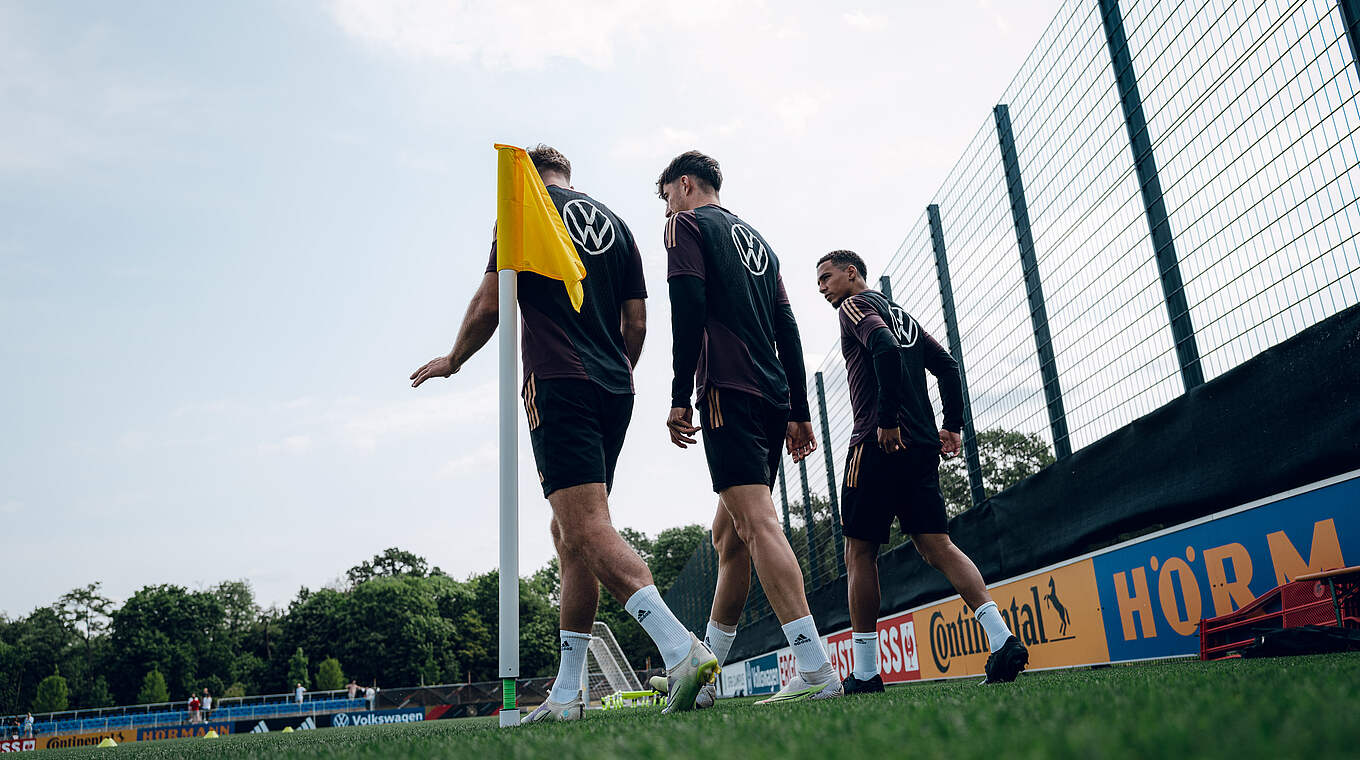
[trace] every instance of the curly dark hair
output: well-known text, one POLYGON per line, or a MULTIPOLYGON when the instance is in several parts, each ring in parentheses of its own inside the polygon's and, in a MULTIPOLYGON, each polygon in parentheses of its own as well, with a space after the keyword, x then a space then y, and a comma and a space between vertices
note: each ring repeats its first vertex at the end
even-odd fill
POLYGON ((527 152, 540 174, 546 170, 560 172, 569 180, 571 176, 571 163, 561 152, 554 148, 541 143, 531 148, 527 152))
POLYGON ((845 270, 847 266, 854 265, 861 276, 867 280, 868 275, 867 268, 862 258, 857 253, 847 250, 835 250, 824 255, 817 262, 817 266, 829 261, 838 269, 845 270))

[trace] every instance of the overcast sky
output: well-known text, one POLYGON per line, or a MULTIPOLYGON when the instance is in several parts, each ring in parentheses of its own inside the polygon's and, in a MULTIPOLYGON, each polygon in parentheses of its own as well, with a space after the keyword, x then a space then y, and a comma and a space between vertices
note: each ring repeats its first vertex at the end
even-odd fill
MULTIPOLYGON (((710 522, 715 507, 701 450, 675 450, 665 436, 670 356, 661 203, 653 194, 655 177, 673 155, 695 147, 721 160, 724 204, 762 231, 779 256, 812 366, 835 343, 835 316, 816 292, 812 264, 826 250, 849 247, 884 265, 1057 11, 1057 0, 861 3, 429 2, 418 0, 273 3, 0 3, 0 452, 0 520, 5 538, 0 610, 18 616, 96 579, 118 600, 147 584, 211 585, 225 579, 248 578, 263 603, 285 603, 302 586, 317 588, 389 545, 416 551, 458 578, 497 566, 494 343, 452 379, 409 388, 410 371, 448 348, 485 264, 495 207, 495 142, 553 144, 573 161, 575 186, 608 204, 632 226, 646 261, 651 329, 638 374, 639 397, 612 498, 615 523, 652 533, 678 524, 710 522)), ((522 429, 521 573, 538 568, 551 554, 548 519, 522 429)))

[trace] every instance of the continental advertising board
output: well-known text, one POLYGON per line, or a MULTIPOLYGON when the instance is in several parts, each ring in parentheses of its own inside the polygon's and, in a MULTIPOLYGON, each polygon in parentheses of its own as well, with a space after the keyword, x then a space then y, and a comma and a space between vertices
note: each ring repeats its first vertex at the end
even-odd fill
POLYGON ((48 749, 83 747, 91 747, 96 746, 106 739, 111 738, 120 745, 137 741, 137 733, 135 729, 121 729, 100 732, 61 735, 39 738, 39 748, 48 749))
MULTIPOLYGON (((1343 567, 1360 559, 1360 471, 1206 517, 988 587, 1009 627, 1029 648, 1029 669, 1066 667, 1198 654, 1198 620, 1235 611, 1276 586, 1305 573, 1343 567)), ((879 619, 879 667, 885 683, 982 675, 988 652, 986 635, 960 597, 952 598, 879 619)), ((763 673, 774 660, 781 686, 795 673, 791 652, 786 648, 746 662, 749 693, 760 693, 751 680, 753 667, 763 673)), ((827 652, 843 679, 854 668, 850 630, 843 630, 826 637, 827 652)))

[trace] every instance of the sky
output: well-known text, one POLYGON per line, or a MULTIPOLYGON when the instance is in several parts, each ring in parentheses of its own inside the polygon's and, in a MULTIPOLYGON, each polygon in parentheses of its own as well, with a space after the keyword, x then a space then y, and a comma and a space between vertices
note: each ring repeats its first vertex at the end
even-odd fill
MULTIPOLYGON (((649 289, 649 336, 637 374, 638 397, 610 503, 615 524, 647 532, 712 520, 715 504, 701 450, 679 451, 666 438, 671 340, 656 176, 674 155, 694 147, 718 158, 724 171, 723 203, 762 232, 778 256, 812 367, 836 344, 836 317, 816 292, 814 262, 825 251, 846 247, 885 264, 1058 10, 1057 0, 978 0, 841 4, 818 2, 435 2, 431 0, 194 3, 0 2, 0 473, 0 526, 5 538, 0 610, 16 617, 92 581, 118 601, 151 583, 205 588, 226 579, 247 579, 265 606, 336 581, 346 569, 392 545, 416 552, 457 578, 497 567, 496 388, 494 342, 452 378, 410 388, 409 373, 450 346, 485 264, 495 211, 495 142, 554 145, 573 161, 573 185, 606 203, 631 226, 642 250, 649 289)), ((540 568, 552 554, 548 520, 521 417, 520 573, 540 568)))

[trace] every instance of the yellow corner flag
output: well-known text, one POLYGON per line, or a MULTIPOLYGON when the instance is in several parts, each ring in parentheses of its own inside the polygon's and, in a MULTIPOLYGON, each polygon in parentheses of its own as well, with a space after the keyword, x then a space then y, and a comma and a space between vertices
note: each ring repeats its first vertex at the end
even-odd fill
POLYGON ((531 272, 563 282, 574 309, 580 312, 585 294, 581 283, 587 273, 568 234, 566 227, 525 149, 496 143, 498 153, 497 268, 531 272))

